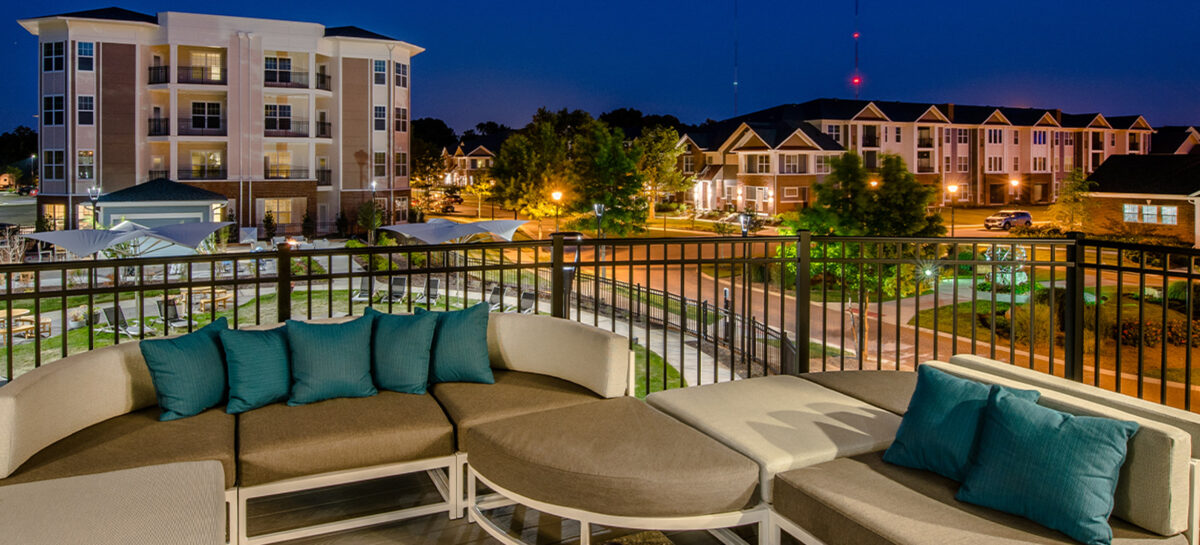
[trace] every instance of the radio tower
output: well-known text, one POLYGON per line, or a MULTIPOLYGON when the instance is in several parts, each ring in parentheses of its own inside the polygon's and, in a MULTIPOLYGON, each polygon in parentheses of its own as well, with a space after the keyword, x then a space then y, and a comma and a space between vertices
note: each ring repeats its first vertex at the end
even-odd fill
POLYGON ((854 42, 854 69, 851 81, 854 91, 854 96, 857 101, 859 97, 860 88, 862 83, 862 78, 859 69, 859 40, 860 36, 859 27, 859 0, 855 0, 854 21, 854 31, 852 35, 854 42))
POLYGON ((738 116, 738 56, 738 0, 734 0, 733 5, 733 69, 733 116, 738 116))

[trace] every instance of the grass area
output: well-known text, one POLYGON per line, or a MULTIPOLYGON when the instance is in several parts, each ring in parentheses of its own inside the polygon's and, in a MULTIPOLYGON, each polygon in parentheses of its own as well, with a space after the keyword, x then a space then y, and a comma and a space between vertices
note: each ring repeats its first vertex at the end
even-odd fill
POLYGON ((635 393, 637 398, 643 398, 650 393, 687 386, 686 382, 680 375, 679 371, 674 367, 666 363, 660 355, 653 351, 649 351, 649 360, 647 360, 647 351, 645 347, 640 345, 635 345, 635 393), (649 377, 649 391, 647 391, 647 373, 649 377))
MULTIPOLYGON (((976 323, 976 314, 986 314, 992 312, 991 301, 979 300, 976 304, 974 313, 970 302, 964 302, 953 305, 943 305, 937 309, 936 324, 934 309, 925 309, 908 321, 908 325, 915 325, 919 323, 920 327, 958 335, 959 337, 968 339, 972 338, 972 325, 976 323), (957 334, 954 326, 957 314, 957 334)), ((991 337, 991 329, 977 324, 975 333, 978 340, 988 341, 991 337)), ((1010 305, 997 301, 995 309, 1000 313, 1007 311, 1010 305)))

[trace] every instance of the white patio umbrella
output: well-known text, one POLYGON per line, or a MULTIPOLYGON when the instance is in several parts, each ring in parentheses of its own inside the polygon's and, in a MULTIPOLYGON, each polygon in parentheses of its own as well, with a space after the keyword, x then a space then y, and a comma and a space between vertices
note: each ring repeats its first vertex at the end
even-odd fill
POLYGON ((232 223, 228 222, 201 222, 167 225, 149 228, 126 220, 108 229, 90 229, 55 231, 31 234, 26 237, 56 245, 78 256, 84 256, 103 251, 111 257, 121 258, 153 255, 184 255, 195 250, 209 235, 232 223))
POLYGON ((49 243, 64 249, 78 256, 87 256, 111 247, 120 244, 145 236, 146 231, 137 229, 124 231, 104 230, 75 230, 53 231, 28 234, 24 237, 49 243))
POLYGON ((383 229, 395 232, 418 240, 427 244, 438 244, 454 241, 460 241, 474 236, 489 234, 498 238, 511 241, 517 229, 528 221, 522 220, 491 220, 466 223, 460 223, 439 218, 434 218, 425 223, 411 224, 401 224, 382 227, 383 229))

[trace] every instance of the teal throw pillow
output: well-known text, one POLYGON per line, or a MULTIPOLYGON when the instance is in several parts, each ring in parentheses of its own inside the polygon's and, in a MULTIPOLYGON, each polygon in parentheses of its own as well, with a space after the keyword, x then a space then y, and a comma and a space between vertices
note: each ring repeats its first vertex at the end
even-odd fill
MULTIPOLYGON (((487 342, 489 307, 488 303, 479 303, 469 308, 457 311, 443 312, 433 312, 437 317, 437 322, 432 349, 431 383, 452 382, 469 382, 493 384, 494 379, 490 363, 487 342)), ((415 313, 419 315, 427 311, 418 307, 415 313)))
POLYGON ((971 467, 956 496, 960 500, 1024 517, 1089 545, 1110 544, 1114 535, 1108 521, 1111 512, 1120 469, 1126 457, 1128 440, 1138 431, 1138 423, 1097 417, 1077 416, 1047 408, 999 389, 991 394, 980 433, 978 450, 971 467))
POLYGON ((292 383, 288 406, 296 406, 336 398, 368 397, 378 393, 371 379, 371 348, 373 317, 368 315, 341 324, 312 324, 291 320, 286 323, 289 353, 291 357, 292 383))
POLYGON ((227 330, 227 318, 221 317, 197 331, 170 339, 144 340, 139 343, 139 348, 148 366, 160 408, 160 421, 167 421, 192 416, 218 405, 226 398, 227 388, 225 358, 219 336, 220 330, 227 330))
POLYGON ((230 414, 237 414, 287 399, 290 387, 290 369, 287 334, 284 326, 268 330, 247 331, 230 329, 219 332, 225 353, 228 371, 229 395, 226 412, 230 414))
POLYGON ((957 377, 927 365, 918 367, 917 384, 894 441, 884 454, 883 461, 897 465, 931 471, 960 482, 965 476, 991 390, 997 388, 1007 390, 1025 399, 1036 401, 1040 395, 1037 391, 1007 389, 957 377))
POLYGON ((401 393, 424 394, 428 386, 433 340, 439 314, 427 312, 411 315, 395 315, 383 313, 369 307, 363 315, 374 317, 374 331, 371 343, 372 351, 372 371, 376 385, 380 388, 401 393))

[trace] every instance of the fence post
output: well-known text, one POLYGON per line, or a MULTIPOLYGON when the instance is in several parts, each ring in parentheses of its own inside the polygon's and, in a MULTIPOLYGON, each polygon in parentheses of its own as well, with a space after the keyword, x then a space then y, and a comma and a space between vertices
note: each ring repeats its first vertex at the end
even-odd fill
POLYGON ((292 278, 291 269, 291 245, 284 243, 277 246, 277 257, 276 274, 277 278, 276 295, 276 300, 279 322, 285 322, 291 318, 291 282, 292 278))
POLYGON ((1082 243, 1084 238, 1083 232, 1070 232, 1067 237, 1073 242, 1067 248, 1067 260, 1069 265, 1065 298, 1064 321, 1065 336, 1064 341, 1064 377, 1081 383, 1083 379, 1084 291, 1085 277, 1083 268, 1084 254, 1082 243))
POLYGON ((564 269, 564 234, 560 232, 551 233, 552 241, 552 270, 551 285, 552 295, 551 310, 554 317, 563 318, 567 317, 566 308, 567 302, 564 269))
POLYGON ((794 293, 795 307, 795 331, 794 342, 795 364, 792 370, 796 373, 810 373, 810 334, 811 260, 811 233, 807 230, 801 230, 797 233, 796 252, 796 265, 794 293))

